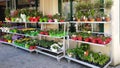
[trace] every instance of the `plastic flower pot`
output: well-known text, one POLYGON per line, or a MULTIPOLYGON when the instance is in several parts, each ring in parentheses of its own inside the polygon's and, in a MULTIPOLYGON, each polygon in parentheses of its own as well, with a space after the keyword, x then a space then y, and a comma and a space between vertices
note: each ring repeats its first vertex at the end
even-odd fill
POLYGON ((110 21, 110 17, 106 17, 105 20, 107 22, 109 22, 110 21))
POLYGON ((10 22, 11 20, 11 18, 9 18, 5 17, 5 21, 10 22))
POLYGON ((12 40, 8 40, 8 43, 12 43, 12 40))
POLYGON ((58 22, 58 19, 54 19, 54 22, 58 22))
POLYGON ((34 46, 30 46, 29 49, 32 50, 34 49, 34 46))
POLYGON ((25 48, 29 49, 30 45, 26 44, 25 43, 25 48))
POLYGON ((41 18, 38 20, 41 22, 43 22, 43 19, 41 18))
POLYGON ((50 19, 49 18, 48 22, 52 22, 54 20, 50 19))
POLYGON ((73 55, 73 53, 67 53, 68 57, 72 57, 73 55))
POLYGON ((15 20, 15 18, 11 18, 11 21, 14 22, 15 20))
POLYGON ((47 18, 43 18, 43 21, 46 22, 48 21, 47 18))

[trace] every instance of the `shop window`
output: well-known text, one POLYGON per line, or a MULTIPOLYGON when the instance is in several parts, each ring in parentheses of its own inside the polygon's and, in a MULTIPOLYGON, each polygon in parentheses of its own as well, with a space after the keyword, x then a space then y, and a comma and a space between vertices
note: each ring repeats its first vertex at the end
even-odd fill
MULTIPOLYGON (((59 12, 62 13, 63 16, 66 16, 64 17, 71 21, 73 20, 74 15, 76 11, 75 7, 78 2, 87 1, 85 2, 91 1, 89 0, 64 0, 61 2, 62 4, 63 5, 58 5, 58 9, 60 6, 63 7, 58 10, 62 9, 63 10, 59 12)), ((83 28, 89 30, 94 30, 92 31, 95 32, 104 32, 104 25, 102 24, 94 24, 90 25, 92 24, 79 24, 78 26, 80 27, 78 27, 80 30, 83 29, 81 26, 86 26, 83 28), (92 29, 92 25, 93 27, 93 29, 92 29), (88 28, 89 28, 90 29, 88 29, 88 28)), ((104 0, 100 0, 101 3, 104 3, 104 0)), ((104 12, 104 9, 100 9, 101 12, 104 12)), ((73 26, 76 26, 74 25, 72 25, 71 29, 73 29, 73 26)), ((92 1, 93 2, 97 0, 90 0, 92 1)), ((57 3, 59 4, 59 2, 57 3)), ((74 29, 74 31, 75 31, 75 30, 74 29)))
POLYGON ((16 0, 16 4, 18 9, 25 8, 32 8, 37 10, 37 9, 39 2, 38 1, 40 0, 16 0))

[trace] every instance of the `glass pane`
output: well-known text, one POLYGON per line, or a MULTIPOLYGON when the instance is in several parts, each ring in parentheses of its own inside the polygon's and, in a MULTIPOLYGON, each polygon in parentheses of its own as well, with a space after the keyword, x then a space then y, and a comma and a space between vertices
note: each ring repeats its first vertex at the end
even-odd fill
POLYGON ((90 25, 89 23, 83 24, 84 23, 78 25, 78 31, 92 31, 91 23, 90 25))
POLYGON ((70 18, 70 1, 68 0, 63 0, 62 7, 62 15, 66 18, 70 18))

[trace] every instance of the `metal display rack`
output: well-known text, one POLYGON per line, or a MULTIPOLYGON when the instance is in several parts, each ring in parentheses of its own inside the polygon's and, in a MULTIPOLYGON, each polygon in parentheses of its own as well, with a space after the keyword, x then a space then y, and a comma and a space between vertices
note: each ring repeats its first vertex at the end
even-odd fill
POLYGON ((44 24, 46 28, 46 24, 58 24, 56 25, 61 24, 65 25, 64 26, 64 34, 65 36, 60 37, 54 36, 45 35, 39 34, 40 37, 44 37, 53 38, 57 38, 62 39, 63 43, 63 50, 57 51, 59 52, 54 52, 49 49, 41 47, 39 47, 37 46, 36 52, 39 53, 41 53, 45 55, 50 56, 57 59, 59 61, 61 61, 59 60, 65 56, 65 37, 66 37, 65 33, 67 32, 66 26, 67 28, 67 22, 38 22, 38 24, 41 24, 41 31, 44 27, 43 24, 44 24))
MULTIPOLYGON (((36 37, 41 36, 39 37, 43 37, 47 38, 45 37, 50 38, 57 38, 62 39, 63 43, 63 50, 59 50, 58 52, 53 52, 52 50, 45 48, 37 46, 37 49, 31 50, 27 49, 23 47, 18 46, 13 43, 9 43, 1 41, 0 42, 3 43, 9 44, 15 46, 17 49, 17 47, 28 51, 30 52, 37 51, 35 52, 40 53, 51 57, 55 58, 59 61, 61 61, 59 60, 65 57, 70 63, 70 61, 74 61, 81 64, 94 68, 100 68, 100 67, 89 63, 84 61, 79 60, 75 58, 70 57, 66 55, 66 49, 69 48, 70 42, 71 41, 83 43, 85 43, 96 46, 102 47, 106 47, 110 44, 113 42, 111 42, 108 44, 107 45, 99 44, 88 42, 83 41, 75 40, 70 39, 68 33, 68 26, 67 25, 71 23, 77 24, 76 25, 76 32, 80 32, 78 30, 78 24, 83 23, 81 24, 87 23, 91 24, 95 24, 99 23, 97 24, 101 23, 106 24, 110 24, 110 22, 82 22, 70 21, 70 23, 66 22, 39 22, 36 24, 41 24, 41 30, 43 30, 46 26, 46 24, 58 24, 56 25, 61 24, 65 25, 64 26, 64 33, 65 36, 60 37, 54 36, 44 35, 40 34, 36 37), (66 42, 65 44, 66 38, 67 36, 67 44, 68 42, 67 47, 65 46, 66 42), (66 32, 67 34, 66 36, 65 34, 66 32)), ((107 68, 107 67, 112 61, 111 54, 110 57, 110 61, 106 64, 105 64, 103 68, 107 68)), ((26 36, 25 34, 21 34, 17 33, 5 32, 7 33, 16 34, 26 36)), ((97 32, 93 32, 92 30, 92 33, 104 34, 105 33, 97 32)), ((109 52, 111 52, 111 47, 110 50, 109 52)), ((33 35, 32 37, 34 37, 33 35)), ((26 27, 27 29, 27 26, 26 27)))
MULTIPOLYGON (((2 43, 11 45, 17 48, 18 48, 31 52, 35 51, 35 49, 33 49, 31 50, 24 47, 19 46, 14 44, 14 42, 10 43, 2 41, 0 41, 2 43)), ((25 28, 27 28, 27 23, 36 24, 38 22, 9 22, 3 21, 6 23, 10 23, 14 24, 19 23, 25 23, 25 28)), ((7 32, 3 32, 6 33, 11 34, 15 34, 28 37, 35 38, 37 38, 37 36, 32 36, 24 34, 17 33, 7 32)))
MULTIPOLYGON (((57 52, 53 52, 52 50, 45 48, 37 46, 36 45, 37 49, 31 50, 27 49, 23 47, 18 46, 13 43, 4 42, 4 43, 13 45, 14 46, 17 48, 20 48, 26 50, 30 52, 36 51, 37 53, 41 53, 52 57, 58 59, 56 60, 61 61, 59 60, 65 56, 65 37, 66 37, 68 36, 64 33, 68 33, 67 28, 66 30, 68 22, 35 22, 37 23, 33 22, 35 23, 31 22, 5 22, 8 23, 14 23, 12 24, 17 23, 25 23, 25 28, 27 28, 27 23, 36 24, 41 24, 41 31, 44 27, 44 24, 46 28, 46 24, 53 24, 57 25, 61 24, 64 25, 64 30, 63 28, 64 34, 65 35, 60 37, 56 36, 52 36, 39 34, 38 36, 30 36, 28 35, 18 33, 6 32, 5 33, 15 34, 19 35, 26 36, 34 38, 38 38, 39 35, 41 37, 55 38, 57 38, 62 39, 63 43, 63 49, 62 49, 57 52)), ((1 42, 2 42, 2 41, 1 40, 1 42)))
MULTIPOLYGON (((86 62, 81 60, 75 59, 77 58, 70 57, 66 55, 65 57, 68 61, 68 62, 72 61, 85 65, 89 67, 96 68, 102 68, 100 67, 95 65, 88 62, 86 62)), ((109 46, 108 45, 110 45, 110 49, 109 48, 110 51, 108 52, 111 52, 111 45, 109 44, 113 43, 111 42, 106 45, 93 43, 89 42, 81 41, 77 40, 73 40, 69 38, 69 35, 68 38, 68 46, 67 50, 70 46, 70 41, 73 41, 79 43, 77 42, 81 43, 85 43, 89 44, 93 46, 105 47, 109 46)), ((99 23, 107 24, 111 24, 111 22, 80 22, 74 21, 70 21, 70 23, 74 23, 76 26, 76 32, 81 32, 83 31, 79 31, 78 28, 78 24, 82 23, 83 24, 89 23, 90 24, 98 24, 96 23, 101 24, 99 23)), ((107 68, 108 66, 108 64, 109 66, 112 61, 111 54, 110 55, 110 59, 108 63, 107 61, 107 65, 106 63, 103 68, 107 68)), ((92 31, 91 33, 106 34, 104 33, 98 32, 94 32, 92 31)), ((93 27, 93 26, 92 25, 92 27, 93 27)), ((92 29, 93 31, 93 28, 92 29)))

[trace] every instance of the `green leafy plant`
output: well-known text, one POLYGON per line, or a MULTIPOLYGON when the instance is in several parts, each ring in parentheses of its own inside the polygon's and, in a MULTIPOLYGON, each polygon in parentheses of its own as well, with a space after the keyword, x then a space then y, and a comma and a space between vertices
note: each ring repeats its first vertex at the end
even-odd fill
POLYGON ((93 9, 91 9, 90 11, 90 15, 93 19, 95 15, 95 10, 93 9))
POLYGON ((53 46, 53 48, 58 50, 60 48, 57 46, 53 46))
POLYGON ((55 19, 59 19, 60 18, 60 14, 59 13, 55 13, 57 14, 53 15, 54 20, 55 19))
POLYGON ((81 11, 77 11, 75 15, 77 19, 80 19, 82 16, 82 12, 81 11))
POLYGON ((10 9, 6 8, 8 9, 5 9, 5 15, 6 17, 10 17, 10 9))
POLYGON ((105 3, 105 8, 107 9, 111 9, 112 5, 113 5, 113 1, 111 0, 106 0, 105 3))

